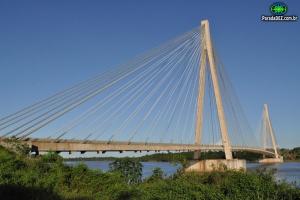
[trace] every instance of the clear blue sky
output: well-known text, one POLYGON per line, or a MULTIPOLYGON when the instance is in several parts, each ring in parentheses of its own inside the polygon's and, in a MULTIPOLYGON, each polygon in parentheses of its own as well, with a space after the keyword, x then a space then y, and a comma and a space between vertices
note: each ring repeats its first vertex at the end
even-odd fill
MULTIPOLYGON (((261 115, 263 103, 268 103, 270 107, 270 112, 280 147, 289 147, 300 146, 300 59, 299 55, 300 37, 300 21, 293 23, 268 23, 259 21, 262 14, 270 15, 268 8, 273 1, 254 0, 250 1, 231 1, 167 0, 161 1, 157 0, 149 1, 144 0, 70 1, 55 0, 47 1, 28 1, 0 0, 0 89, 1 93, 0 104, 0 116, 3 116, 83 80, 107 70, 110 67, 128 60, 141 52, 156 46, 165 41, 198 26, 202 19, 210 19, 214 43, 232 81, 247 116, 253 128, 257 128, 261 115)), ((284 1, 289 7, 288 15, 300 15, 300 1, 284 1)))

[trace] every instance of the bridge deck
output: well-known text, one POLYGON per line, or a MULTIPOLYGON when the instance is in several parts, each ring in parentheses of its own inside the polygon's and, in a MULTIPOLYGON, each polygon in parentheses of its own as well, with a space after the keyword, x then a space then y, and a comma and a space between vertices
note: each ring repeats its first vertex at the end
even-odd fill
MULTIPOLYGON (((193 151, 197 150, 206 151, 223 151, 224 149, 222 145, 206 145, 184 144, 180 144, 158 143, 153 143, 131 142, 132 143, 124 142, 117 142, 97 141, 66 140, 56 141, 52 139, 31 139, 25 142, 32 147, 36 147, 40 152, 54 151, 65 152, 85 152, 108 151, 193 151)), ((232 146, 232 151, 241 151, 252 152, 266 155, 270 156, 274 156, 274 152, 269 151, 256 147, 232 146)))

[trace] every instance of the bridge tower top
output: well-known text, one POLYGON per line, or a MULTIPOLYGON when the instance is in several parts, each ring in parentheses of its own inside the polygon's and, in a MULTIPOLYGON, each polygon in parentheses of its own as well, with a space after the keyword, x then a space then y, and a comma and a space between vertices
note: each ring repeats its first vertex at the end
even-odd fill
MULTIPOLYGON (((200 145, 201 143, 201 135, 203 120, 203 108, 204 98, 205 82, 206 64, 206 60, 208 61, 210 73, 214 91, 219 122, 222 140, 223 145, 226 159, 232 159, 232 153, 231 146, 228 135, 228 130, 223 105, 220 89, 216 66, 215 57, 213 49, 213 45, 211 39, 209 24, 208 20, 202 20, 201 23, 201 39, 200 37, 201 47, 200 67, 199 74, 199 86, 197 104, 196 124, 195 135, 195 144, 200 145)), ((198 154, 195 158, 198 156, 199 158, 199 151, 198 154)))

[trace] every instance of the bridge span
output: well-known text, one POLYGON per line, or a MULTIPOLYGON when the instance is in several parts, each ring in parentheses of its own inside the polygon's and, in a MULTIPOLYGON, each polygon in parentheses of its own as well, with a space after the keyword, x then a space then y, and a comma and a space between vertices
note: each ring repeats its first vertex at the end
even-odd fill
MULTIPOLYGON (((117 151, 121 152, 126 151, 157 151, 179 151, 183 152, 192 151, 224 151, 223 145, 209 145, 183 144, 161 143, 130 142, 118 141, 109 142, 105 141, 94 141, 72 140, 62 140, 58 141, 54 139, 36 139, 32 138, 32 139, 22 141, 26 143, 35 151, 44 152, 52 151, 59 152, 100 152, 104 153, 108 151, 117 151)), ((232 151, 237 152, 250 152, 257 153, 273 157, 275 153, 258 147, 236 146, 232 146, 232 151)))

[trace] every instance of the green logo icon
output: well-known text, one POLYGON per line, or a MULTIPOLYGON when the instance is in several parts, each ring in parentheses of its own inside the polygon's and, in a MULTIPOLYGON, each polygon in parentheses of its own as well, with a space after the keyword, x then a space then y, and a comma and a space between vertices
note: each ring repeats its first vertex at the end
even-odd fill
POLYGON ((275 3, 274 3, 270 6, 270 10, 273 15, 279 16, 283 15, 287 13, 288 8, 286 4, 281 2, 277 2, 275 3))

